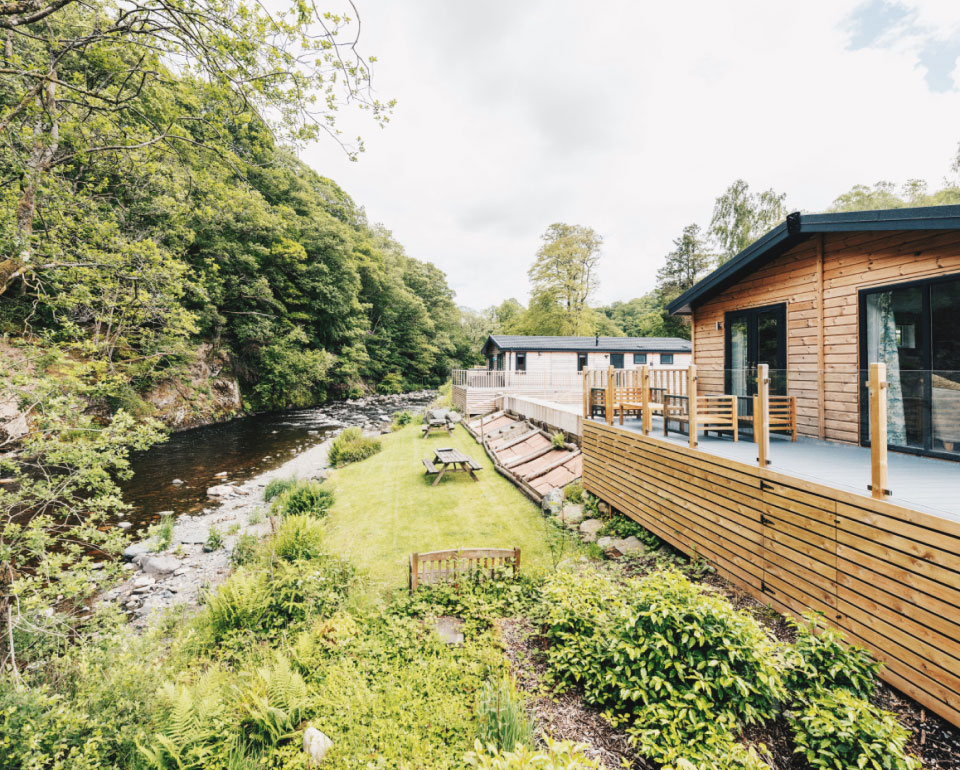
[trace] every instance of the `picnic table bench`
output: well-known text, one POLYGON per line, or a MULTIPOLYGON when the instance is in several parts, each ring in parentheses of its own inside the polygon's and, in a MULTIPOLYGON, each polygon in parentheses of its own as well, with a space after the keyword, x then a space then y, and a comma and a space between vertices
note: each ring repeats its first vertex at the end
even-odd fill
POLYGON ((447 434, 452 436, 453 428, 453 424, 449 421, 445 419, 440 420, 429 420, 425 421, 421 428, 423 438, 426 438, 432 431, 446 430, 447 434))
POLYGON ((474 471, 482 470, 482 465, 458 450, 451 448, 436 448, 433 460, 424 457, 423 461, 427 475, 437 474, 432 485, 436 486, 446 472, 464 472, 469 474, 474 481, 479 481, 474 471))

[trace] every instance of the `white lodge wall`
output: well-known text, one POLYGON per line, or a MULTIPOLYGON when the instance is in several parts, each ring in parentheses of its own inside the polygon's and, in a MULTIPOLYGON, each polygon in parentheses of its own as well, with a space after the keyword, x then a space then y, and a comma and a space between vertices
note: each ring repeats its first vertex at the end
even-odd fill
POLYGON ((811 237, 755 271, 694 310, 694 356, 702 392, 722 394, 725 340, 724 315, 731 311, 786 302, 788 393, 797 396, 798 430, 802 435, 818 436, 820 428, 820 405, 823 401, 823 438, 855 443, 859 441, 859 354, 858 297, 860 289, 960 272, 960 231, 892 231, 888 232, 840 233, 811 237))

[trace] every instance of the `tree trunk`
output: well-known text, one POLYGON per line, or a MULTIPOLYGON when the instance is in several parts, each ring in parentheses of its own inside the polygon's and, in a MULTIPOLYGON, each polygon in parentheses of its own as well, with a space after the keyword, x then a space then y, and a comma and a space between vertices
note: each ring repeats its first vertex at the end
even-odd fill
POLYGON ((21 195, 17 210, 16 254, 0 262, 0 295, 4 294, 15 278, 29 271, 33 256, 32 248, 33 226, 36 213, 36 201, 38 188, 42 178, 50 169, 59 144, 59 126, 55 86, 56 70, 52 68, 42 96, 44 109, 39 110, 34 129, 34 145, 23 182, 21 195), (48 134, 44 137, 44 112, 49 118, 48 134))

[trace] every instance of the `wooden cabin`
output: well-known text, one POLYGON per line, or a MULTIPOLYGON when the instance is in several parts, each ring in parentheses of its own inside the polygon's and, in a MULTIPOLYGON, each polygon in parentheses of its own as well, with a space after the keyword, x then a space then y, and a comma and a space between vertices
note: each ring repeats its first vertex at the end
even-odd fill
MULTIPOLYGON (((694 366, 687 370, 687 413, 736 396, 746 432, 697 430, 670 423, 668 403, 685 398, 668 384, 657 415, 644 386, 639 410, 625 385, 635 374, 600 368, 581 380, 607 389, 601 414, 594 415, 593 387, 583 393, 583 488, 687 554, 708 560, 719 574, 767 605, 796 616, 812 609, 886 664, 880 676, 930 710, 960 726, 960 506, 960 454, 960 206, 832 214, 795 214, 699 282, 670 305, 671 312, 692 317, 694 366), (770 442, 771 415, 764 405, 776 395, 796 410, 798 441, 788 434, 770 442), (887 441, 869 447, 871 421, 878 436, 886 422, 887 441), (868 398, 866 370, 873 374, 868 398)), ((649 383, 653 374, 643 369, 639 379, 649 383)))
POLYGON ((691 342, 680 338, 642 337, 490 335, 481 352, 486 359, 488 369, 499 371, 577 373, 589 368, 604 368, 611 366, 617 369, 633 369, 642 366, 688 366, 691 361, 691 342))
POLYGON ((749 375, 760 362, 770 365, 772 392, 795 395, 800 435, 868 445, 864 375, 870 363, 884 361, 891 376, 889 420, 890 448, 960 460, 960 205, 830 214, 791 214, 784 222, 692 287, 669 306, 671 313, 692 316, 693 358, 699 369, 701 391, 751 396, 756 380, 749 375))

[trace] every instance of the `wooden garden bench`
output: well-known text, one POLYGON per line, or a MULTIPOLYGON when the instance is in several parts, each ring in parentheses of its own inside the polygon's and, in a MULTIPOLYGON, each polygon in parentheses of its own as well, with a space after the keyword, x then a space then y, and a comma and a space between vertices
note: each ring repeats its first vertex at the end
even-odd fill
POLYGON ((423 458, 422 461, 426 469, 426 473, 429 475, 438 473, 438 470, 430 459, 431 458, 423 458))
POLYGON ((697 396, 696 409, 696 426, 690 426, 688 397, 684 395, 666 395, 664 399, 664 409, 663 413, 664 435, 667 435, 669 422, 673 421, 687 426, 688 430, 697 431, 702 429, 705 433, 727 431, 732 432, 734 442, 738 441, 739 425, 737 396, 728 395, 711 395, 697 396))
POLYGON ((501 570, 508 570, 514 578, 519 574, 520 564, 520 549, 473 548, 469 549, 457 549, 411 554, 409 558, 409 588, 412 593, 420 585, 431 585, 447 580, 455 580, 461 576, 471 575, 478 572, 494 578, 501 570))

